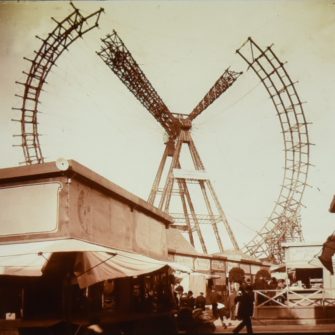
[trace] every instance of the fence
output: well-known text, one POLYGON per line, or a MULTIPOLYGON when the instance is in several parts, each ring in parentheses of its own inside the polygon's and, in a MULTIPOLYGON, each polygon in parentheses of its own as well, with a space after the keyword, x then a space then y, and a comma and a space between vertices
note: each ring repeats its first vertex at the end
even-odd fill
POLYGON ((255 308, 278 307, 287 308, 304 307, 327 306, 335 306, 335 300, 329 292, 329 291, 322 288, 314 289, 298 289, 294 287, 288 287, 278 290, 254 290, 255 298, 255 308))

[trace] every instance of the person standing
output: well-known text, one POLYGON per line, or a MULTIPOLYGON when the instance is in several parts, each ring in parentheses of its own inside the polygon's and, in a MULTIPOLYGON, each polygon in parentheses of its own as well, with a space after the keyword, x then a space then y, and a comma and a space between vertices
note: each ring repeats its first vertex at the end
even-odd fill
POLYGON ((195 305, 195 298, 193 297, 193 293, 192 291, 188 291, 187 296, 187 301, 188 309, 189 307, 192 311, 194 309, 195 305))
POLYGON ((236 306, 235 299, 237 295, 236 296, 236 291, 233 287, 228 297, 228 305, 230 314, 230 318, 231 320, 235 320, 236 318, 235 314, 236 306))
POLYGON ((210 303, 212 307, 212 312, 214 319, 217 319, 219 317, 218 308, 218 296, 216 291, 213 287, 210 294, 210 303))
MULTIPOLYGON (((223 308, 219 308, 219 296, 215 288, 212 288, 212 290, 210 296, 210 301, 212 308, 212 314, 214 319, 216 320, 219 318, 224 328, 227 328, 227 326, 224 322, 224 317, 223 308)), ((220 303, 220 305, 225 306, 220 303)))
POLYGON ((234 301, 239 304, 238 305, 237 318, 242 321, 237 325, 233 331, 234 334, 236 334, 246 326, 248 334, 253 334, 251 318, 253 314, 254 302, 254 297, 252 287, 246 284, 248 283, 242 282, 240 289, 234 301))
POLYGON ((202 292, 200 292, 199 296, 196 297, 195 302, 195 308, 199 308, 203 310, 205 310, 206 300, 205 296, 204 298, 204 293, 202 292))
POLYGON ((183 294, 184 290, 183 286, 179 285, 175 288, 175 290, 174 295, 177 306, 177 308, 180 308, 180 304, 181 298, 183 294))
MULTIPOLYGON (((275 288, 283 293, 279 295, 278 295, 276 299, 280 304, 285 304, 287 299, 287 292, 284 291, 285 287, 286 287, 285 280, 283 279, 279 279, 277 282, 277 288, 275 288)), ((278 293, 279 292, 275 293, 278 294, 278 293)))

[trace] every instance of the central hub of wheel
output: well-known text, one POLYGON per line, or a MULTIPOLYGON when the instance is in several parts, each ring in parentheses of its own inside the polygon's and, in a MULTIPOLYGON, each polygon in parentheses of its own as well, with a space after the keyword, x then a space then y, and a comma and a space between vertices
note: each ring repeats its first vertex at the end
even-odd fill
POLYGON ((190 130, 192 127, 192 121, 188 119, 183 119, 179 121, 181 122, 181 129, 186 130, 190 130))

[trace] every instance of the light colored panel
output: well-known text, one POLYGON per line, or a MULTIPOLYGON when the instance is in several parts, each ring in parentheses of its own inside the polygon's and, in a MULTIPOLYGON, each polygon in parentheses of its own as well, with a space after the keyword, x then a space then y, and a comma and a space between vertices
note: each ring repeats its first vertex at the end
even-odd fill
POLYGON ((0 188, 0 202, 1 206, 0 217, 0 236, 18 234, 56 231, 58 223, 59 199, 59 191, 61 188, 61 184, 57 183, 47 183, 43 184, 35 184, 6 188, 0 188))

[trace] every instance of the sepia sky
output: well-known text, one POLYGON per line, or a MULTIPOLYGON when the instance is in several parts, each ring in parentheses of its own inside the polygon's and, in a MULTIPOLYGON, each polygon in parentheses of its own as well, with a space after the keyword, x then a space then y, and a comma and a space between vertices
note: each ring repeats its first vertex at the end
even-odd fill
MULTIPOLYGON (((307 188, 303 197, 302 222, 305 241, 322 241, 335 230, 335 215, 328 211, 335 189, 335 157, 334 152, 335 128, 335 1, 233 0, 202 1, 73 1, 85 16, 103 6, 105 11, 100 20, 100 27, 86 34, 61 55, 48 77, 40 99, 39 129, 43 154, 48 162, 61 158, 74 159, 142 198, 147 200, 164 148, 162 128, 94 52, 100 50, 101 38, 115 29, 167 106, 174 113, 190 113, 227 67, 244 73, 231 88, 193 122, 192 135, 228 219, 238 241, 241 246, 252 238, 270 215, 279 193, 283 176, 284 154, 280 125, 270 98, 254 73, 247 70, 246 63, 235 52, 250 36, 263 48, 271 44, 279 59, 287 62, 285 67, 293 81, 298 81, 296 88, 301 100, 306 102, 304 110, 309 125, 309 136, 312 143, 310 159, 313 165, 310 169, 307 188)), ((44 38, 56 27, 52 17, 61 22, 73 9, 67 1, 34 1, 12 2, 0 1, 0 168, 16 166, 24 160, 22 149, 11 146, 20 142, 13 134, 20 134, 20 124, 10 120, 21 116, 10 109, 19 106, 22 101, 14 96, 23 90, 15 81, 26 81, 22 71, 29 71, 30 64, 23 57, 32 58, 42 44, 34 35, 44 38)))

